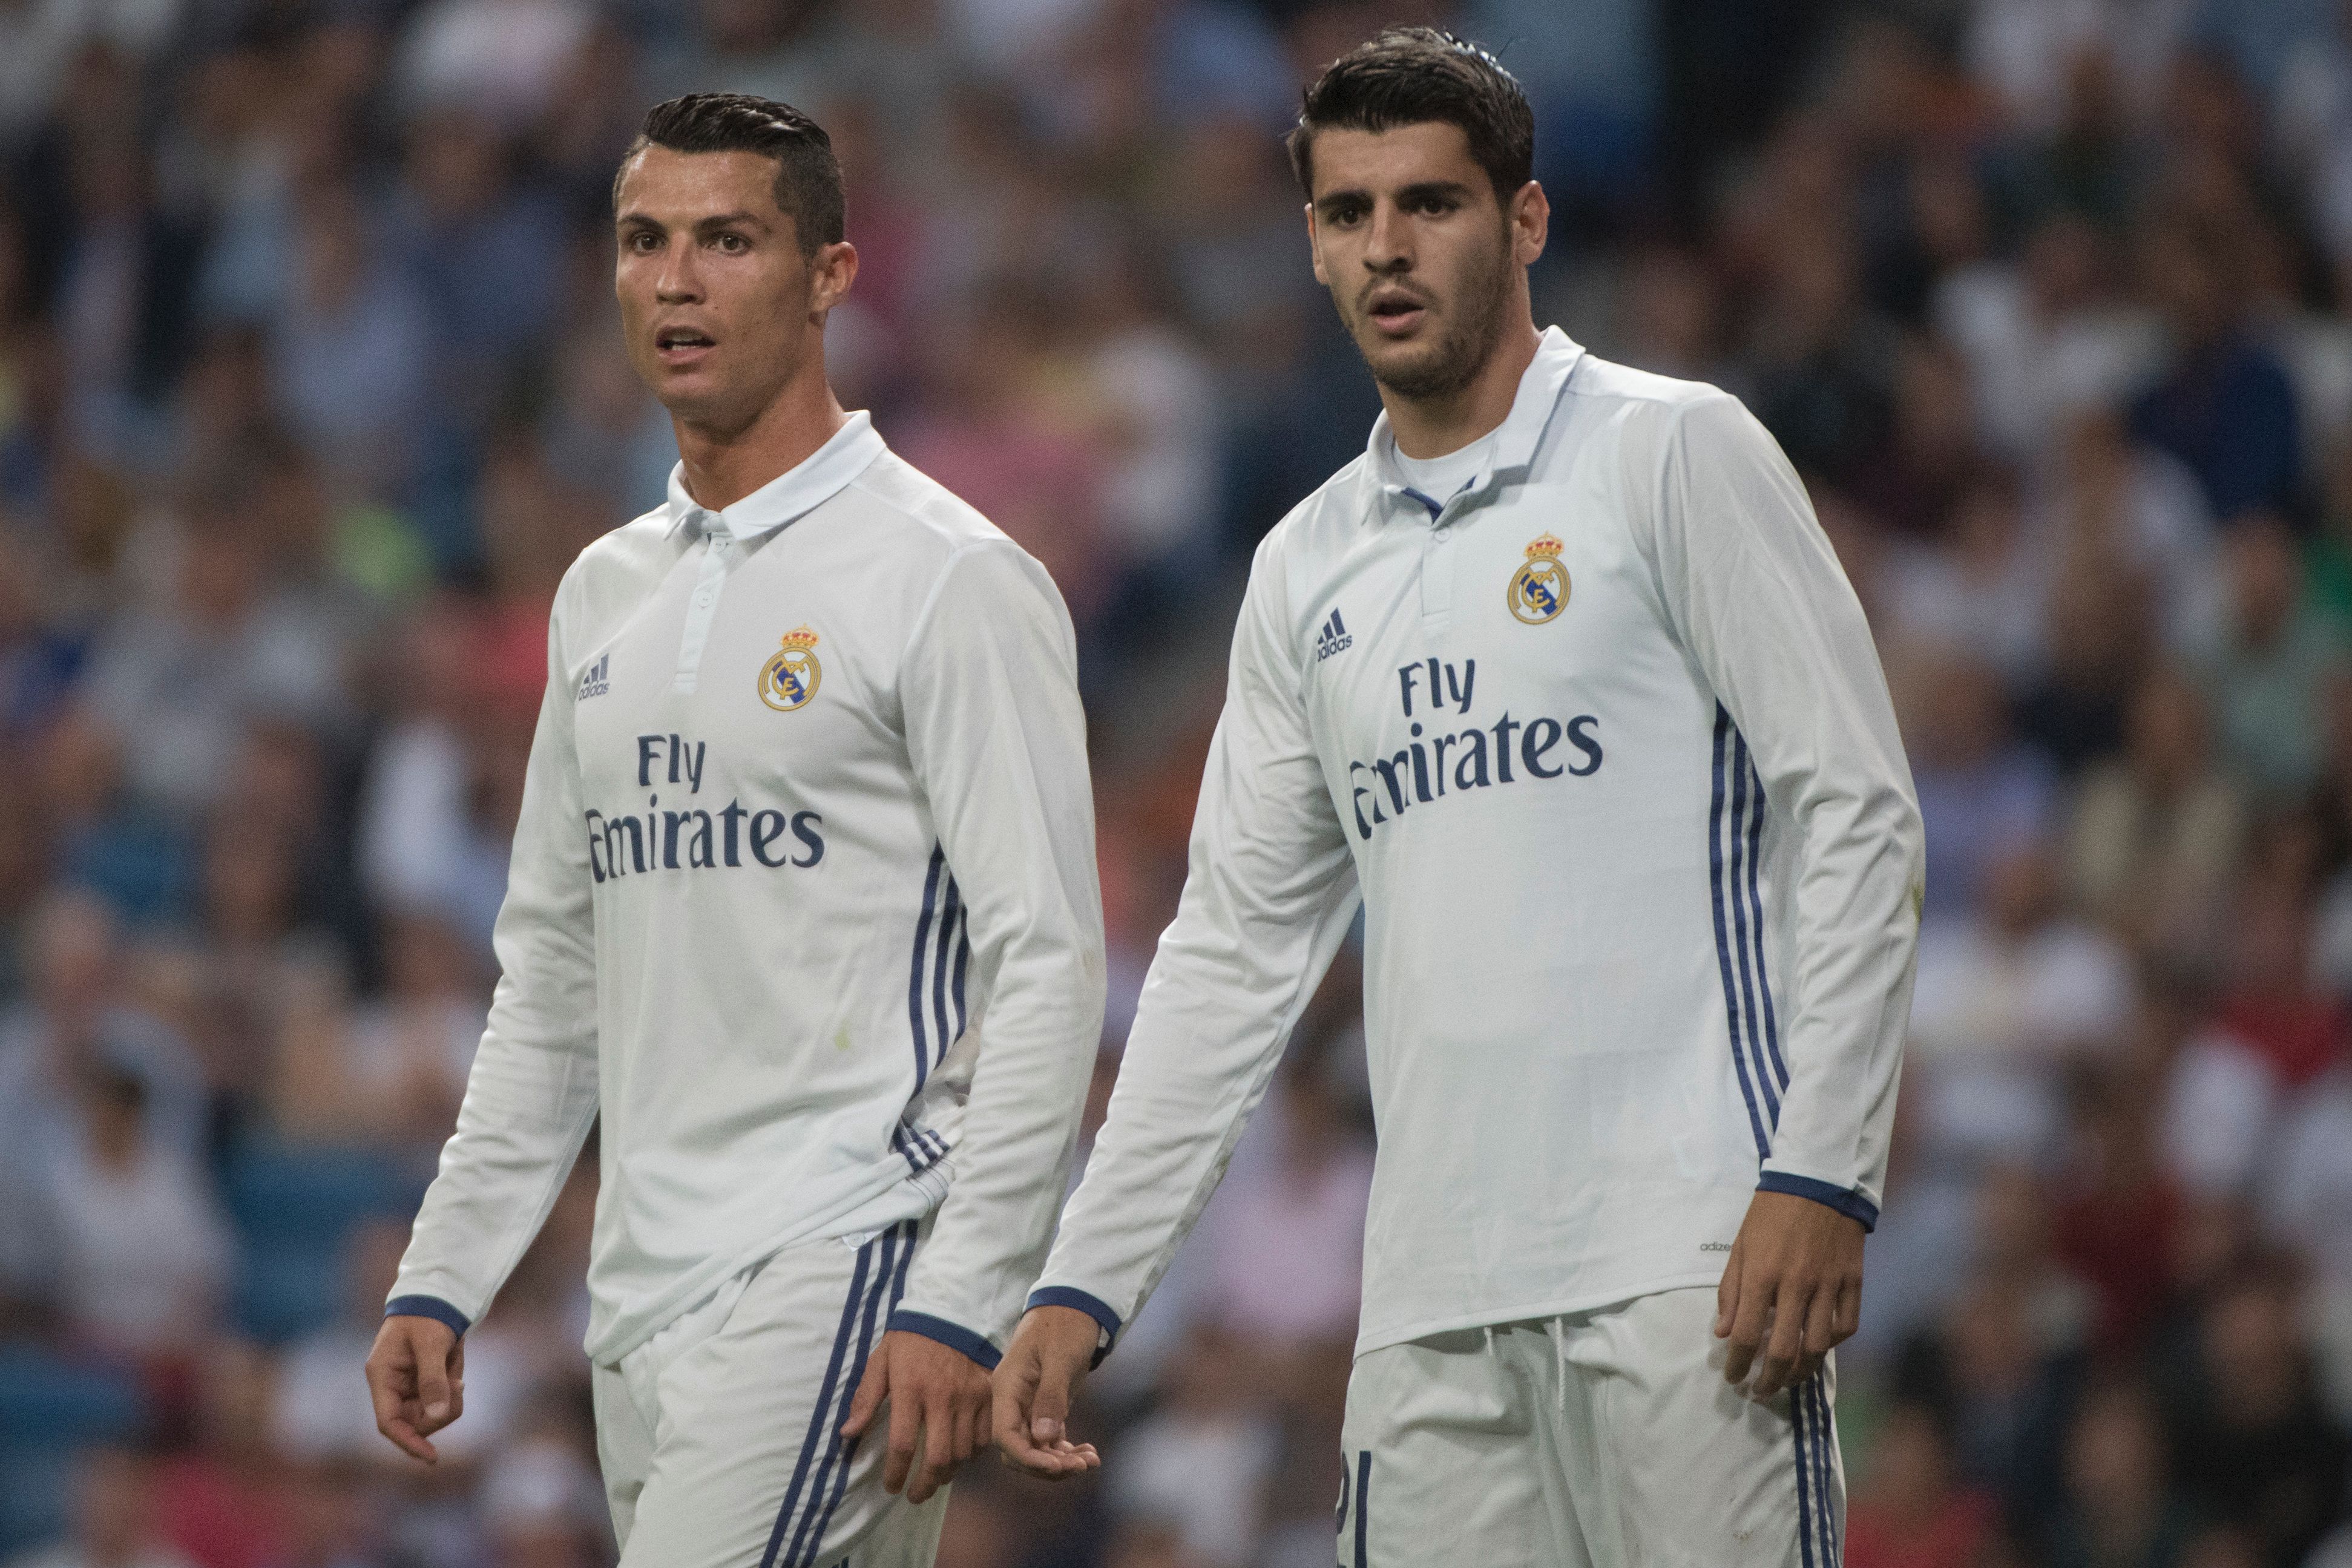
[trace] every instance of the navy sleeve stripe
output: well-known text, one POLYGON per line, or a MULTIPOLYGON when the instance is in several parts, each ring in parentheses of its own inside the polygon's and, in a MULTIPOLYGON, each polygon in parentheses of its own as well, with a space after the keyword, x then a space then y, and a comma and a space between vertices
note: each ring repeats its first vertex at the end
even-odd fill
POLYGON ((470 1329, 470 1320, 451 1304, 436 1297, 422 1294, 396 1297, 386 1302, 384 1316, 419 1316, 440 1322, 461 1337, 470 1329))
POLYGON ((906 1332, 924 1336, 959 1352, 988 1370, 993 1370, 1002 1359, 1002 1354, 990 1341, 960 1325, 932 1315, 901 1309, 892 1312, 886 1325, 890 1332, 906 1332))
POLYGON ((1093 1318, 1103 1330, 1107 1338, 1093 1358, 1092 1365, 1098 1365, 1115 1345, 1122 1326, 1120 1316, 1097 1297, 1082 1290, 1065 1286, 1044 1287, 1033 1292, 1025 1303, 1028 1309, 1051 1305, 1076 1310, 1093 1318))
POLYGON ((908 997, 915 1068, 915 1086, 919 1091, 930 1068, 930 1051, 927 1035, 923 991, 928 946, 935 912, 944 859, 943 848, 935 845, 929 860, 922 899, 922 910, 915 929, 908 997))
POLYGON ((1878 1207, 1857 1192, 1809 1177, 1768 1170, 1759 1179, 1757 1190, 1801 1197, 1824 1205, 1862 1223, 1866 1232, 1874 1230, 1879 1216, 1878 1207))
POLYGON ((1752 1077, 1741 1022, 1740 996, 1735 981, 1727 904, 1736 904, 1736 894, 1727 892, 1725 828, 1727 739, 1732 730, 1728 712, 1718 701, 1713 728, 1712 793, 1709 825, 1712 912, 1718 966, 1735 1071, 1750 1122, 1759 1164, 1770 1155, 1770 1141, 1757 1098, 1755 1079, 1761 1076, 1760 1065, 1752 1077))

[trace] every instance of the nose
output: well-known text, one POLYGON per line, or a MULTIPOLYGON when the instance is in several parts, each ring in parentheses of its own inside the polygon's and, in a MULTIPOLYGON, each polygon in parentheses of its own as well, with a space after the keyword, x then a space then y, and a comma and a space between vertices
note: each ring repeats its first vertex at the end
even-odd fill
POLYGON ((1363 261, 1368 270, 1381 275, 1402 274, 1410 271, 1412 262, 1409 226, 1402 213, 1391 201, 1378 200, 1369 221, 1363 261))
POLYGON ((696 246, 690 244, 670 245, 666 248, 654 281, 657 301, 665 305, 698 302, 702 296, 695 257, 696 246))

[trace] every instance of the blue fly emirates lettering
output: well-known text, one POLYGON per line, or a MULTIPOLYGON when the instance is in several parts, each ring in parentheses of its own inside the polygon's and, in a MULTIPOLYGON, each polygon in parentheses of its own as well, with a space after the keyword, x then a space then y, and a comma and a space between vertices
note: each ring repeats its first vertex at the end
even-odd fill
MULTIPOLYGON (((824 855, 821 814, 812 810, 787 810, 774 807, 747 807, 735 798, 716 810, 701 808, 663 809, 656 792, 649 794, 645 810, 609 813, 592 809, 584 812, 592 876, 598 884, 620 876, 662 871, 739 868, 750 863, 771 869, 814 867, 824 855)), ((638 785, 657 791, 659 783, 684 784, 689 796, 699 794, 707 743, 657 734, 636 737, 638 785)))
POLYGON ((1433 656, 1398 668, 1402 716, 1407 726, 1408 741, 1386 756, 1349 764, 1353 819, 1360 839, 1370 841, 1376 828, 1403 814, 1413 804, 1432 804, 1453 793, 1533 779, 1589 777, 1601 767, 1605 756, 1598 736, 1599 717, 1588 713, 1563 719, 1544 716, 1522 721, 1505 709, 1492 725, 1473 724, 1457 731, 1425 735, 1427 727, 1469 716, 1475 698, 1475 659, 1465 660, 1459 667, 1433 656), (1564 740, 1571 751, 1554 755, 1564 740), (1415 718, 1416 700, 1424 717, 1415 718))

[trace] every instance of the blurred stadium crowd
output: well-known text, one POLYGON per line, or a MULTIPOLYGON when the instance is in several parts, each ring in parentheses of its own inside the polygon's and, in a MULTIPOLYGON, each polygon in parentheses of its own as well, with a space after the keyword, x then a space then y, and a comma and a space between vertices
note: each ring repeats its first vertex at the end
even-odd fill
MULTIPOLYGON (((1796 458, 1877 631, 1926 810, 1931 865, 1903 1119, 1858 1338, 1840 1361, 1854 1568, 2346 1568, 2352 1549, 2352 8, 2328 0, 4 0, 0 33, 0 1558, 48 1568, 580 1568, 610 1561, 579 1346, 592 1161, 467 1349, 467 1410, 428 1473, 373 1436, 360 1363, 478 1030, 553 582, 587 539, 659 498, 671 438, 619 353, 610 298, 609 178, 646 104, 697 87, 767 92, 814 111, 842 152, 864 272, 830 339, 842 398, 1050 565, 1083 630, 1115 983, 1096 1114, 1154 936, 1171 911, 1239 575, 1255 538, 1361 444, 1377 402, 1311 277, 1279 141, 1305 77, 1387 20, 1443 22, 1494 45, 1530 87, 1557 222, 1537 308, 1601 352, 1740 392, 1796 458)), ((1231 1568, 1326 1564, 1370 1146, 1351 958, 1342 956, 1198 1237, 1091 1392, 1100 1482, 1055 1490, 981 1464, 957 1486, 947 1568, 1231 1568)))

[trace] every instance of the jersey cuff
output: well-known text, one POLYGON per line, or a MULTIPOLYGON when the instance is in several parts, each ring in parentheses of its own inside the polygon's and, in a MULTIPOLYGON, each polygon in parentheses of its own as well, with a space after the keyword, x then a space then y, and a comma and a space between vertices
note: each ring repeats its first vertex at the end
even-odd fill
POLYGON ((1097 1298, 1082 1290, 1065 1286, 1051 1286, 1034 1290, 1026 1301, 1026 1310, 1049 1305, 1077 1310, 1094 1319, 1101 1329, 1101 1337, 1089 1366, 1099 1366, 1115 1344, 1122 1325, 1118 1314, 1097 1298))
POLYGON ((989 1371, 994 1371, 1003 1354, 990 1341, 951 1322, 926 1313, 901 1309, 893 1311, 886 1323, 886 1332, 905 1332, 925 1337, 953 1349, 989 1371))
POLYGON ((425 1317, 443 1323, 461 1337, 468 1331, 471 1320, 448 1302, 434 1296, 418 1294, 394 1297, 387 1301, 384 1311, 385 1317, 397 1315, 425 1317))
POLYGON ((1866 1232, 1874 1231, 1880 1213, 1877 1207, 1855 1190, 1839 1187, 1822 1180, 1786 1173, 1768 1171, 1762 1174, 1756 1190, 1795 1196, 1821 1203, 1859 1222, 1866 1232))

